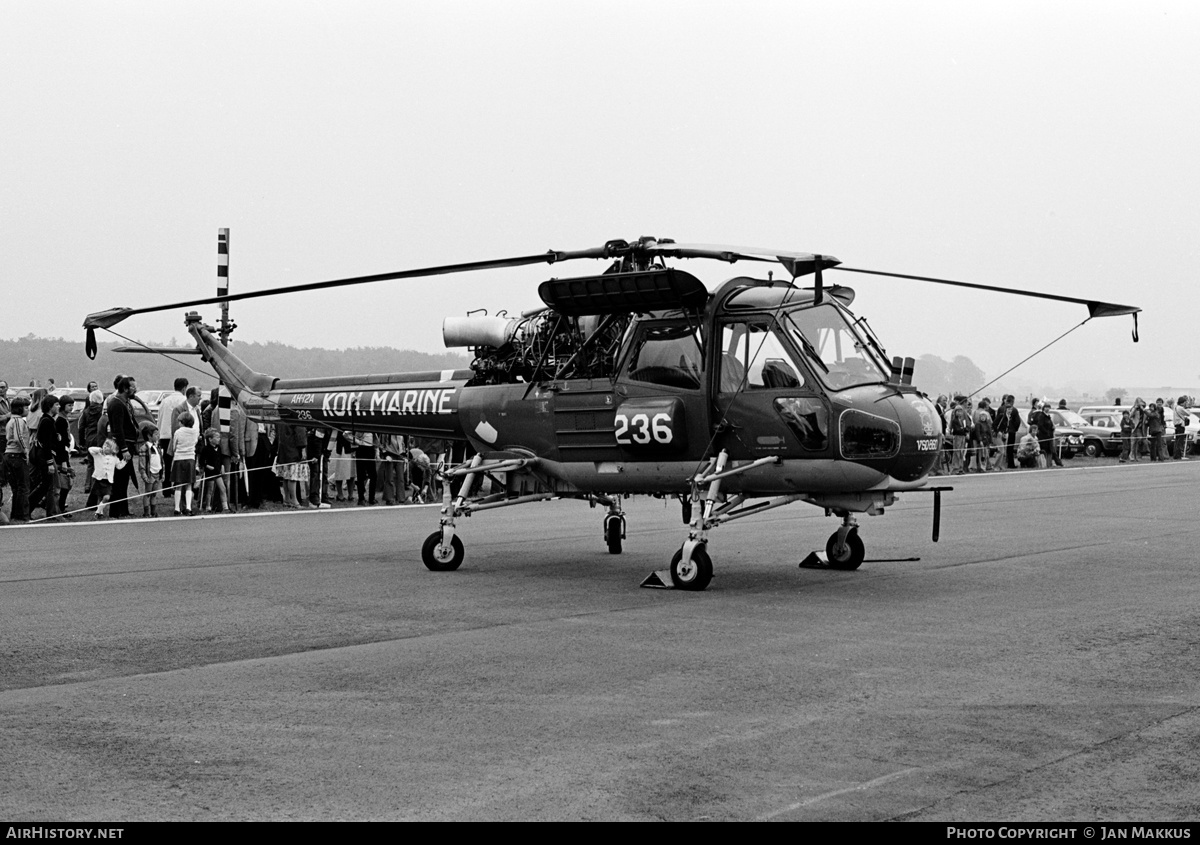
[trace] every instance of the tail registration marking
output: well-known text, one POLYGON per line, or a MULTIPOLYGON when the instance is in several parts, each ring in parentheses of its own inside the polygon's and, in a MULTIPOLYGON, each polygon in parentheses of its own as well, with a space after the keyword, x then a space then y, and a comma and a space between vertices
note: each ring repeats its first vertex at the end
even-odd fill
MULTIPOLYGON (((449 403, 457 388, 441 388, 433 389, 415 388, 369 392, 364 400, 364 391, 328 393, 323 395, 321 409, 324 414, 335 417, 358 416, 375 416, 385 414, 411 415, 420 414, 447 415, 453 413, 449 403)), ((293 403, 302 398, 309 398, 312 394, 293 397, 293 403)))

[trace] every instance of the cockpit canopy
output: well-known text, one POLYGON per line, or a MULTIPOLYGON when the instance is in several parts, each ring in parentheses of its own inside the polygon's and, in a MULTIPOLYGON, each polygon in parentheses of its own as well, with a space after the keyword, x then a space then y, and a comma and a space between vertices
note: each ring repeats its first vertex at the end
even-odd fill
MULTIPOLYGON (((853 289, 836 286, 824 289, 821 304, 814 304, 815 291, 786 284, 767 284, 748 279, 727 282, 722 296, 718 294, 719 322, 723 327, 722 353, 725 361, 738 360, 745 372, 748 384, 790 386, 804 382, 803 372, 795 364, 787 361, 788 342, 819 381, 829 388, 837 390, 864 384, 881 383, 889 380, 891 368, 881 348, 846 308, 854 297, 853 289)), ((730 389, 728 383, 738 376, 731 362, 721 376, 722 390, 730 389)))

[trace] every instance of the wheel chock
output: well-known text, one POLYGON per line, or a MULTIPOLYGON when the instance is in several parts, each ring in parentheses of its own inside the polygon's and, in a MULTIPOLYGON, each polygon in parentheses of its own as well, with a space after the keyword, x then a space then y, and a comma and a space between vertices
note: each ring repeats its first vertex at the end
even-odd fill
POLYGON ((674 584, 671 578, 670 570, 661 570, 650 573, 639 586, 643 588, 666 589, 674 589, 674 584))
POLYGON ((828 569, 829 567, 828 561, 823 553, 814 551, 812 552, 799 563, 799 568, 828 569))

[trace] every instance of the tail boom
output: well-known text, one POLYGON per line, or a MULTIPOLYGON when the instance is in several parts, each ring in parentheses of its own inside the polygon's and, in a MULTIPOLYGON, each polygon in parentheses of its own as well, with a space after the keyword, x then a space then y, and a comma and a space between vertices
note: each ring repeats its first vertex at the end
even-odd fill
POLYGON ((318 378, 282 379, 255 371, 220 343, 210 328, 203 325, 198 316, 188 315, 187 329, 196 341, 201 354, 236 398, 248 417, 258 422, 271 423, 282 421, 335 430, 430 437, 459 440, 465 439, 458 416, 458 400, 462 389, 471 374, 470 370, 451 370, 318 378))

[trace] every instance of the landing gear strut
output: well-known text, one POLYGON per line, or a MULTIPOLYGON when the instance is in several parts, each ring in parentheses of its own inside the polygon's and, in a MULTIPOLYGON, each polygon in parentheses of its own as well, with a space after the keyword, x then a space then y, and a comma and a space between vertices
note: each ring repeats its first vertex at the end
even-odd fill
POLYGON ((722 450, 716 459, 702 472, 692 479, 690 500, 685 507, 685 514, 691 517, 688 538, 674 555, 670 564, 670 573, 673 584, 677 589, 700 591, 706 589, 712 578, 712 563, 707 551, 707 531, 716 524, 712 519, 714 508, 720 500, 721 479, 728 460, 727 450, 722 450), (702 498, 702 487, 706 483, 707 489, 702 498))
MULTIPOLYGON (((738 494, 730 498, 721 493, 723 479, 743 474, 763 466, 780 463, 779 457, 763 458, 728 469, 729 455, 723 448, 691 481, 691 494, 683 501, 684 520, 690 520, 688 538, 671 560, 670 573, 675 588, 697 591, 706 589, 712 578, 712 564, 707 548, 709 531, 724 522, 741 517, 760 508, 748 508, 740 512, 734 512, 744 501, 744 496, 738 494)), ((799 497, 790 496, 777 498, 761 507, 766 508, 780 506, 799 497)))
POLYGON ((475 455, 459 491, 457 501, 452 500, 450 478, 442 476, 443 505, 441 521, 441 527, 427 538, 422 547, 422 559, 425 566, 432 571, 454 571, 460 566, 465 555, 463 544, 456 534, 456 518, 471 493, 482 459, 479 455, 475 455))
MULTIPOLYGON (((508 456, 487 461, 478 453, 466 464, 439 472, 442 500, 440 528, 426 539, 422 548, 422 560, 427 568, 434 571, 450 571, 458 568, 464 558, 464 547, 456 532, 458 519, 483 510, 513 506, 554 498, 556 493, 545 485, 537 492, 514 496, 499 491, 480 497, 473 497, 476 484, 480 479, 493 473, 522 472, 537 460, 532 456, 508 456), (462 478, 457 495, 452 494, 452 480, 462 478)), ((623 537, 623 516, 620 533, 623 537)))

